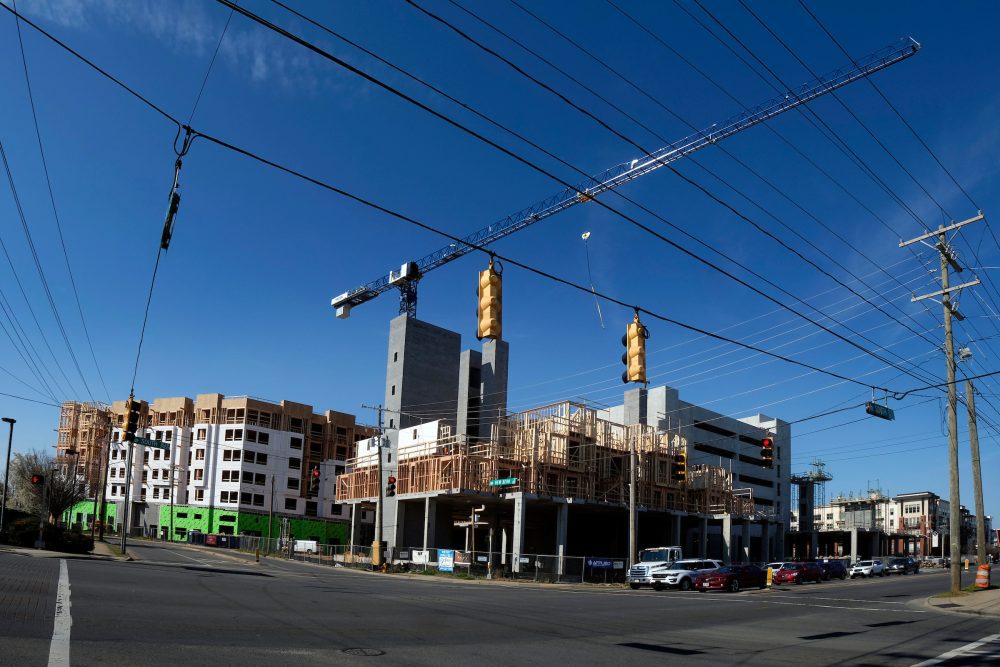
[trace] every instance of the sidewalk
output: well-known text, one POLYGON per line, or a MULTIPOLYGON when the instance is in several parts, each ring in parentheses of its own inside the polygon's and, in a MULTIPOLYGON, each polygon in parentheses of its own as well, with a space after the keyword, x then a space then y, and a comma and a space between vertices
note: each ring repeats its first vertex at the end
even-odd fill
POLYGON ((926 605, 937 610, 947 612, 968 614, 1000 618, 1000 588, 987 589, 950 597, 931 597, 926 599, 926 605))

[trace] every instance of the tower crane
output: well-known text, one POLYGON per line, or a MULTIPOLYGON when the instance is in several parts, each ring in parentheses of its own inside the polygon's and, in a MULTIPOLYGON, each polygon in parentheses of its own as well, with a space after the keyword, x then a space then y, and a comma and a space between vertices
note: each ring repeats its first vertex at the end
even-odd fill
POLYGON ((349 317, 352 308, 367 302, 394 287, 400 291, 400 313, 415 317, 416 313, 418 280, 432 270, 578 204, 589 202, 600 194, 613 189, 740 132, 897 63, 915 54, 921 45, 911 38, 905 38, 858 61, 850 67, 841 68, 760 104, 755 107, 644 156, 614 166, 576 186, 562 191, 508 216, 418 260, 406 262, 396 271, 333 298, 330 303, 336 310, 336 316, 341 319, 349 317))

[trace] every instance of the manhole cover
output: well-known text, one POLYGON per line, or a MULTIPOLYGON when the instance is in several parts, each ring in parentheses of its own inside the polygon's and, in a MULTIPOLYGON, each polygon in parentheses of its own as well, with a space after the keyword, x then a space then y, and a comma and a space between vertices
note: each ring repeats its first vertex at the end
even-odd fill
POLYGON ((384 655, 384 651, 378 649, 368 648, 349 648, 347 649, 343 649, 342 652, 349 655, 367 657, 372 657, 384 655))

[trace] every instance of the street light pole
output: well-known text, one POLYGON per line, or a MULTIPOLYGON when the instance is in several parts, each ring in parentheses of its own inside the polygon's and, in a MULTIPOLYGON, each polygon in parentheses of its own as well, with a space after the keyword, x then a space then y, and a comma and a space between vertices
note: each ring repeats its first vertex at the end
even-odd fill
POLYGON ((2 421, 9 424, 9 433, 4 482, 2 500, 2 504, 0 504, 0 532, 5 528, 4 518, 6 506, 9 470, 12 442, 13 427, 16 422, 15 418, 3 417, 2 421))

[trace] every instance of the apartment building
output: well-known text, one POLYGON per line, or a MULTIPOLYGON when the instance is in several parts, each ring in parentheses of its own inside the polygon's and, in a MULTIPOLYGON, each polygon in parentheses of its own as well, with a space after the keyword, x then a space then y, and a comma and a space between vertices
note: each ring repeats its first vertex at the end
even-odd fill
POLYGON ((354 456, 356 438, 370 435, 370 429, 356 425, 354 415, 333 411, 314 413, 312 406, 284 400, 277 403, 245 396, 229 397, 215 393, 186 397, 160 398, 142 405, 139 435, 163 442, 168 448, 134 446, 130 469, 128 445, 121 441, 126 401, 116 401, 111 408, 114 422, 106 490, 108 501, 120 506, 116 523, 123 524, 126 492, 130 503, 129 529, 165 538, 173 525, 172 539, 184 539, 189 531, 224 533, 253 532, 240 530, 240 525, 250 525, 239 514, 273 514, 277 517, 304 517, 347 524, 350 510, 334 502, 337 475, 343 472, 346 460, 354 456))
POLYGON ((68 475, 74 470, 78 478, 84 482, 89 493, 96 493, 100 486, 107 449, 112 416, 110 407, 104 403, 67 401, 61 405, 56 450, 57 463, 65 468, 68 475))

